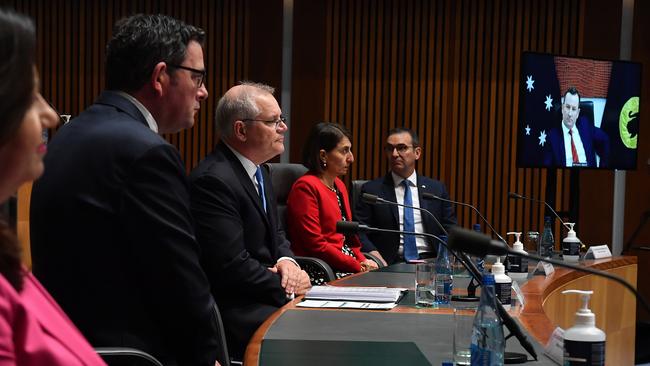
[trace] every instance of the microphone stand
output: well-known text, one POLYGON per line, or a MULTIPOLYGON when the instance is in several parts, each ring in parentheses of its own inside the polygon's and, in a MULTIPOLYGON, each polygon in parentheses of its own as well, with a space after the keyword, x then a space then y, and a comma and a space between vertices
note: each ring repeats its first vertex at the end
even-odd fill
POLYGON ((567 230, 569 230, 572 228, 569 228, 556 211, 545 201, 538 200, 534 198, 530 198, 517 193, 512 192, 508 192, 508 197, 512 199, 522 199, 527 200, 545 205, 556 217, 567 230))
POLYGON ((505 255, 509 254, 539 261, 550 263, 558 266, 572 269, 604 277, 614 281, 622 285, 636 296, 648 312, 650 312, 650 306, 644 298, 639 294, 635 288, 621 277, 587 267, 549 258, 545 258, 537 255, 515 251, 508 247, 503 247, 483 234, 475 233, 464 229, 454 228, 449 237, 449 246, 458 250, 465 249, 471 249, 468 251, 476 255, 494 254, 495 255, 505 255))
MULTIPOLYGON (((368 193, 363 193, 362 196, 363 201, 370 204, 385 204, 411 208, 424 212, 430 216, 443 233, 448 237, 449 233, 440 222, 435 215, 425 208, 402 204, 384 199, 368 193)), ((482 284, 475 284, 473 276, 467 288, 467 296, 464 297, 457 295, 452 296, 452 300, 472 302, 480 300, 476 295, 476 288, 482 284)), ((438 237, 432 234, 430 234, 432 238, 443 244, 462 265, 467 269, 468 265, 466 262, 471 260, 468 256, 460 256, 450 250, 446 244, 438 237)), ((423 193, 423 197, 428 197, 429 193, 423 193)), ((417 234, 410 234, 412 235, 418 235, 417 234)))
MULTIPOLYGON (((437 240, 447 248, 451 252, 454 257, 458 258, 475 280, 482 286, 482 275, 478 269, 465 253, 459 250, 457 254, 451 249, 449 245, 433 234, 426 233, 406 232, 397 230, 373 228, 365 225, 361 225, 357 222, 347 221, 341 221, 337 223, 337 232, 352 233, 360 231, 395 233, 422 236, 432 238, 437 240)), ((510 334, 505 338, 506 340, 514 335, 517 339, 522 347, 536 360, 538 359, 536 352, 532 344, 516 322, 510 315, 497 298, 496 300, 497 311, 505 327, 509 330, 510 334)), ((513 358, 517 358, 520 354, 512 352, 506 352, 513 358)))

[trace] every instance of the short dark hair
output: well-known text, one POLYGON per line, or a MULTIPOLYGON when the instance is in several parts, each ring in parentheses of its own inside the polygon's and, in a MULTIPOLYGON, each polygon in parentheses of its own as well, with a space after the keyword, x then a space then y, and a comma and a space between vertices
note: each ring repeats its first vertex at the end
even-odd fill
POLYGON ((322 173, 324 169, 321 163, 320 156, 320 149, 324 150, 328 152, 332 151, 340 142, 345 137, 351 140, 351 136, 348 130, 340 124, 329 122, 320 122, 313 127, 303 148, 303 164, 307 167, 310 172, 317 173, 322 173))
POLYGON ((205 32, 201 29, 166 15, 151 15, 137 14, 120 20, 115 24, 112 38, 107 45, 106 56, 106 83, 108 89, 129 92, 138 90, 149 81, 155 65, 161 61, 171 65, 180 65, 185 59, 187 46, 191 41, 195 41, 202 45, 205 37, 205 32))
POLYGON ((572 86, 567 89, 563 96, 565 101, 566 100, 566 96, 567 94, 576 95, 578 96, 578 105, 579 105, 581 97, 576 87, 572 86))
POLYGON ((407 133, 411 136, 412 142, 413 147, 420 147, 419 138, 416 132, 408 128, 404 127, 397 127, 390 130, 389 131, 387 135, 387 138, 391 136, 396 134, 407 133))
POLYGON ((35 31, 33 23, 30 18, 16 13, 10 10, 0 10, 0 61, 0 147, 8 142, 14 135, 19 128, 32 101, 32 96, 35 86, 35 77, 34 73, 35 61, 35 31))

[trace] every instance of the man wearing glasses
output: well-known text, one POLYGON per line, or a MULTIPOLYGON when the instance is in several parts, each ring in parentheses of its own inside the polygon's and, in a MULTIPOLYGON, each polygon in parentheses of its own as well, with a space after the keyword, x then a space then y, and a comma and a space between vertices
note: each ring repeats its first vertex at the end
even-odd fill
POLYGON ((205 76, 202 44, 205 34, 203 30, 164 15, 137 15, 118 21, 107 48, 106 63, 106 89, 87 110, 59 129, 48 146, 45 174, 35 183, 31 200, 31 238, 34 272, 93 346, 122 346, 136 348, 150 353, 165 365, 214 365, 219 350, 218 331, 208 279, 200 264, 200 254, 189 209, 189 196, 184 165, 176 148, 164 140, 161 134, 172 133, 192 127, 201 102, 209 95, 203 82, 205 76))
MULTIPOLYGON (((370 193, 386 200, 412 206, 424 208, 432 212, 445 228, 456 225, 456 217, 450 204, 421 196, 426 192, 448 199, 448 194, 444 184, 416 173, 415 166, 421 154, 418 136, 414 131, 406 128, 396 128, 389 131, 384 150, 391 169, 386 176, 367 182, 362 186, 361 193, 370 193)), ((444 235, 433 219, 417 210, 390 205, 372 205, 359 200, 356 209, 356 217, 361 223, 377 228, 416 232, 427 232, 438 236, 444 235)), ((360 233, 360 238, 363 244, 363 251, 379 256, 388 264, 404 261, 411 261, 435 257, 437 244, 429 239, 408 235, 377 233, 360 233)))
POLYGON ((221 138, 214 151, 197 166, 190 176, 191 209, 196 222, 197 239, 202 249, 202 262, 223 316, 229 351, 236 358, 242 358, 246 346, 256 329, 274 312, 296 294, 303 294, 311 287, 308 276, 293 259, 289 243, 278 226, 275 198, 268 173, 260 164, 284 152, 284 135, 287 129, 281 110, 273 95, 273 88, 263 84, 245 82, 228 90, 219 101, 215 111, 217 128, 221 138))

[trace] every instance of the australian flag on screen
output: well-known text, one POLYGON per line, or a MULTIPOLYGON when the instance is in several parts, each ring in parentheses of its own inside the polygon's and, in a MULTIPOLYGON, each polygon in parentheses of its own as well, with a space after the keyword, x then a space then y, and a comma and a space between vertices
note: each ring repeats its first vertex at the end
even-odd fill
POLYGON ((636 169, 638 133, 640 117, 639 113, 640 79, 640 64, 625 62, 613 62, 606 103, 601 128, 608 134, 610 141, 610 167, 618 169, 632 170, 636 169))
POLYGON ((544 163, 544 152, 547 147, 547 136, 551 128, 561 123, 561 98, 553 56, 533 53, 523 53, 522 58, 522 67, 519 86, 519 116, 517 136, 517 167, 542 167, 544 163))

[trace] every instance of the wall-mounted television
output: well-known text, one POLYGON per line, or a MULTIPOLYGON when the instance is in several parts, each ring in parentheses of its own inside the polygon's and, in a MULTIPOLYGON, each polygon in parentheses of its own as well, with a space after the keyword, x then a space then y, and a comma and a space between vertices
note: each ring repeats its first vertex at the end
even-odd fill
POLYGON ((521 59, 521 71, 519 87, 519 108, 517 128, 517 167, 616 169, 625 170, 636 170, 640 120, 641 64, 635 62, 603 60, 527 52, 523 52, 521 59))

